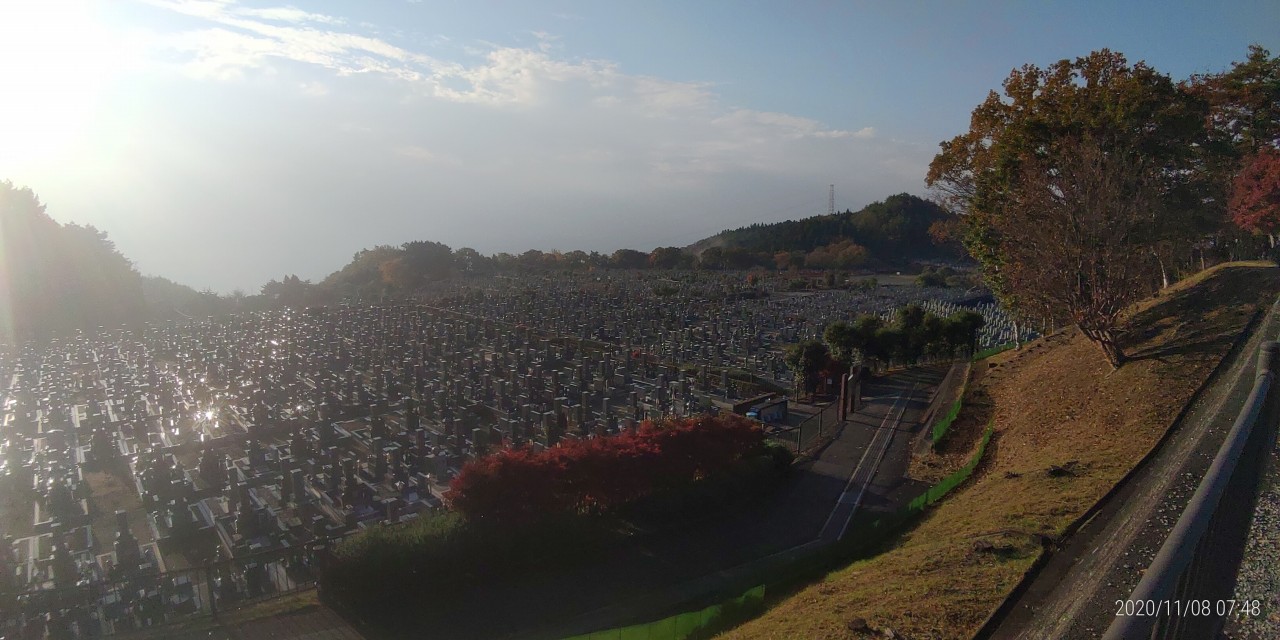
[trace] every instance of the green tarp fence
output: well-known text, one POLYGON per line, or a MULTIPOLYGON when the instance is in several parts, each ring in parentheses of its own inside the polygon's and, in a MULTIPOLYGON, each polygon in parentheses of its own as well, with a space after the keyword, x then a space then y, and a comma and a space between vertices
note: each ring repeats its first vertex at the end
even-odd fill
POLYGON ((994 422, 990 422, 985 431, 977 451, 966 465, 927 490, 911 502, 905 509, 909 513, 921 512, 925 507, 938 501, 948 493, 969 478, 980 463, 993 432, 994 422))
POLYGON ((976 362, 977 361, 990 357, 1013 348, 1018 344, 1015 341, 1001 345, 993 346, 978 352, 973 356, 972 360, 976 362))
MULTIPOLYGON (((936 445, 941 440, 960 413, 964 396, 967 390, 967 378, 962 386, 958 397, 947 413, 934 422, 931 430, 932 442, 936 445)), ((983 350, 973 356, 972 361, 976 362, 1015 347, 1017 343, 1008 343, 983 350)))
POLYGON ((961 388, 959 396, 945 415, 940 419, 935 422, 932 428, 932 441, 935 445, 940 441, 959 414, 962 407, 963 398, 967 385, 967 379, 966 384, 961 388))
POLYGON ((723 603, 709 606, 699 611, 683 613, 653 622, 591 633, 572 637, 564 640, 683 640, 698 630, 705 628, 719 620, 728 610, 735 611, 762 608, 764 599, 765 585, 760 585, 735 598, 723 603))

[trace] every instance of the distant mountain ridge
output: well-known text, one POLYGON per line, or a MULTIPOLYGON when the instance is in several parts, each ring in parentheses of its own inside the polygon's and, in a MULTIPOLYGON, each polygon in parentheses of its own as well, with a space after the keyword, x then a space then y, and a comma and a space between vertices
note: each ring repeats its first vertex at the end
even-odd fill
POLYGON ((944 240, 949 236, 935 228, 955 223, 939 206, 915 196, 900 193, 858 210, 775 223, 760 223, 721 232, 687 247, 658 247, 649 252, 622 248, 608 255, 593 251, 544 252, 533 248, 518 255, 502 253, 487 257, 468 247, 455 250, 439 242, 413 241, 397 246, 380 246, 358 252, 349 263, 316 284, 292 274, 263 284, 259 293, 235 292, 225 297, 209 290, 202 291, 156 276, 142 277, 129 259, 120 253, 104 232, 92 227, 54 221, 33 191, 0 180, 0 264, 8 275, 0 281, 0 343, 41 340, 101 326, 110 327, 142 320, 179 320, 283 306, 305 307, 347 300, 377 301, 410 296, 445 280, 503 273, 594 270, 599 269, 706 270, 787 269, 862 270, 883 268, 930 260, 964 260, 958 244, 936 243, 934 237, 944 240))
POLYGON ((755 253, 806 252, 843 241, 851 241, 866 248, 872 259, 884 263, 907 262, 923 259, 959 259, 964 255, 955 248, 937 244, 930 235, 930 228, 951 218, 941 207, 929 201, 903 192, 857 210, 773 223, 760 223, 721 232, 685 247, 687 251, 700 255, 708 248, 735 249, 755 253))

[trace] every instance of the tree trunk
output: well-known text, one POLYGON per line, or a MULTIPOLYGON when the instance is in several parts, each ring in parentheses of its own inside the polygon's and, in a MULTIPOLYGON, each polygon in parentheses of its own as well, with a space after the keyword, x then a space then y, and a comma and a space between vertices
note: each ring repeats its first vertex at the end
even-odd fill
POLYGON ((1084 334, 1099 347, 1106 359, 1113 369, 1117 369, 1125 363, 1127 359, 1121 348, 1118 344, 1115 337, 1114 331, 1108 329, 1100 330, 1095 329, 1091 330, 1087 330, 1082 327, 1081 329, 1084 334))
POLYGON ((1108 336, 1099 341, 1099 346, 1113 369, 1117 369, 1125 363, 1126 357, 1122 350, 1112 337, 1108 336))

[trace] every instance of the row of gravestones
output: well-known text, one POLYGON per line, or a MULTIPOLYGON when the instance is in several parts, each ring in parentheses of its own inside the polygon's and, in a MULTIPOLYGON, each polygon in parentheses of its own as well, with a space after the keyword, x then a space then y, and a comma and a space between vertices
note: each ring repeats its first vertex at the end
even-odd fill
MULTIPOLYGON (((780 381, 788 377, 780 346, 806 339, 820 338, 825 325, 838 320, 850 320, 862 313, 888 313, 910 302, 945 303, 953 313, 957 302, 969 296, 964 290, 908 287, 881 287, 872 292, 839 290, 793 295, 777 292, 765 298, 743 298, 717 302, 707 301, 708 284, 724 287, 729 277, 722 275, 687 276, 680 280, 664 280, 662 296, 655 292, 655 278, 629 274, 611 274, 605 287, 580 277, 562 278, 534 275, 484 283, 440 301, 457 312, 507 323, 534 326, 553 334, 574 336, 642 350, 669 362, 736 368, 780 381)), ((1013 334, 1010 320, 993 305, 976 309, 988 319, 979 346, 1001 343, 1013 334)))
MULTIPOLYGON (((663 282, 621 274, 597 286, 584 278, 489 281, 481 288, 449 285, 431 306, 349 307, 307 312, 268 312, 149 327, 134 332, 102 333, 2 354, 0 380, 13 380, 4 399, 12 414, 5 459, 43 479, 47 503, 64 506, 61 493, 79 491, 73 471, 82 457, 92 461, 159 450, 188 451, 189 460, 172 459, 175 478, 165 482, 139 479, 153 517, 170 522, 211 499, 211 483, 197 483, 203 447, 214 450, 230 493, 241 484, 253 484, 252 512, 291 521, 315 522, 318 516, 338 528, 349 525, 352 505, 408 503, 407 495, 424 495, 462 461, 501 442, 532 442, 546 447, 561 438, 612 432, 649 416, 699 412, 713 399, 738 395, 724 371, 708 375, 708 369, 741 368, 779 381, 788 377, 779 346, 817 333, 827 320, 892 306, 924 294, 935 313, 954 308, 954 292, 898 290, 870 294, 838 291, 796 296, 779 293, 764 298, 716 297, 741 288, 727 276, 663 282), (333 422, 367 418, 370 413, 386 413, 387 424, 349 423, 333 444, 333 422), (61 430, 65 441, 36 450, 36 436, 61 430)), ((986 309, 992 341, 1006 337, 998 308, 986 309)), ((247 538, 232 525, 223 533, 237 545, 247 538)), ((45 511, 71 521, 70 507, 45 511)))
MULTIPOLYGON (((87 460, 106 463, 119 452, 138 457, 130 467, 159 537, 188 528, 203 501, 217 501, 216 491, 256 482, 250 511, 286 515, 309 498, 333 501, 327 514, 337 527, 348 523, 353 500, 351 477, 374 489, 353 497, 403 503, 404 488, 429 496, 428 478, 443 479, 462 459, 499 441, 526 440, 549 446, 558 439, 614 431, 646 416, 690 411, 695 380, 675 380, 676 373, 657 365, 628 370, 627 354, 598 354, 573 342, 557 341, 495 325, 482 326, 417 310, 349 310, 311 317, 290 327, 288 318, 265 315, 224 327, 210 321, 192 328, 156 327, 139 336, 96 336, 80 344, 76 366, 89 368, 77 376, 63 375, 69 359, 62 353, 27 354, 11 396, 38 397, 33 422, 39 433, 64 432, 64 440, 32 457, 43 476, 77 467, 72 454, 89 441, 87 460), (392 440, 413 432, 416 445, 400 442, 337 451, 320 460, 289 455, 288 446, 320 448, 344 406, 373 407, 396 408, 396 432, 375 436, 392 440), (216 462, 180 460, 177 453, 204 437, 216 462), (89 431, 55 429, 55 416, 72 412, 89 431), (297 464, 270 474, 258 472, 270 459, 297 464), (372 325, 349 338, 336 335, 360 321, 372 325), (195 482, 202 475, 229 476, 224 482, 195 482), (68 387, 89 395, 72 405, 68 387), (386 354, 387 360, 378 363, 356 353, 386 354), (215 404, 211 416, 201 408, 215 404), (258 336, 258 342, 234 336, 258 336), (360 474, 349 473, 357 461, 360 474)), ((45 500, 60 506, 59 494, 75 487, 56 483, 45 500)), ((225 535, 238 543, 249 537, 232 523, 225 535)), ((351 429, 354 437, 377 429, 376 423, 351 429)), ((233 521, 252 522, 240 506, 233 521)))

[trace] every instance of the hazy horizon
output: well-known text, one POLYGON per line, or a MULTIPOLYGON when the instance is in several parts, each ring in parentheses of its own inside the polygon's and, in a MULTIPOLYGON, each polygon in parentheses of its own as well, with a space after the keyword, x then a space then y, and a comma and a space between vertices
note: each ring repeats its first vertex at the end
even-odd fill
POLYGON ((34 189, 56 220, 92 224, 104 230, 140 271, 203 289, 256 291, 264 282, 290 273, 316 281, 345 264, 359 249, 423 239, 481 251, 649 249, 690 243, 724 229, 821 214, 827 209, 827 185, 835 184, 837 209, 855 209, 899 192, 927 195, 922 178, 939 142, 965 131, 971 110, 1016 67, 1029 63, 1044 65, 1108 46, 1176 78, 1227 69, 1254 42, 1276 51, 1280 6, 1268 2, 1196 3, 974 3, 938 5, 671 3, 602 6, 584 2, 506 3, 418 2, 236 2, 232 0, 59 0, 0 7, 0 85, 19 99, 0 105, 0 178, 34 189))

